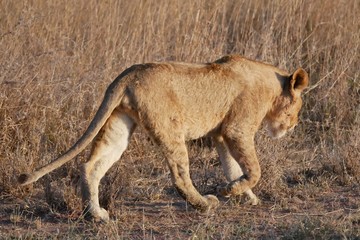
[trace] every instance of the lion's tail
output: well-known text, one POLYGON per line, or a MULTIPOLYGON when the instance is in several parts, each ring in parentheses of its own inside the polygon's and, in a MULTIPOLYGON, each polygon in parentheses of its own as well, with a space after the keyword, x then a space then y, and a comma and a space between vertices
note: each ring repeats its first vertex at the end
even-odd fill
POLYGON ((93 140, 106 122, 115 108, 119 105, 124 95, 124 91, 125 87, 124 84, 121 84, 121 78, 119 77, 113 81, 108 88, 105 95, 103 100, 99 108, 89 126, 85 132, 75 144, 65 153, 50 163, 46 165, 34 172, 29 174, 21 174, 18 178, 18 182, 22 185, 26 185, 36 181, 43 176, 48 173, 58 168, 75 157, 77 155, 93 140))

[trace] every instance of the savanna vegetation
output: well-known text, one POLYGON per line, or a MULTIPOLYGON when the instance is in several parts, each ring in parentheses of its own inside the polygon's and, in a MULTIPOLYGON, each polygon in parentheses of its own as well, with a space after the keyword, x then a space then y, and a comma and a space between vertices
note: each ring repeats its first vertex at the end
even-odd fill
MULTIPOLYGON (((67 1, 45 0, 26 0, 22 1, 0 0, 0 238, 25 239, 65 238, 72 239, 250 239, 360 239, 360 84, 359 79, 360 53, 360 0, 301 0, 250 1, 214 0, 185 1, 161 0, 109 0, 103 1, 89 0, 67 1), (16 176, 22 172, 29 172, 47 163, 70 147, 85 130, 99 105, 107 85, 123 70, 136 63, 164 61, 208 62, 230 53, 241 54, 248 58, 266 62, 291 72, 301 66, 309 72, 311 86, 306 90, 299 124, 293 133, 279 140, 270 140, 262 129, 256 137, 257 149, 262 169, 262 178, 254 190, 263 203, 255 207, 242 204, 243 199, 221 199, 220 207, 211 214, 203 215, 188 207, 172 187, 169 172, 162 154, 140 128, 135 132, 128 150, 101 182, 101 203, 112 213, 112 222, 106 225, 97 225, 83 220, 81 202, 79 195, 79 168, 89 155, 89 148, 71 162, 24 189, 16 185, 16 176)), ((190 154, 192 179, 201 193, 214 193, 218 184, 226 182, 210 140, 201 139, 188 144, 190 154)))

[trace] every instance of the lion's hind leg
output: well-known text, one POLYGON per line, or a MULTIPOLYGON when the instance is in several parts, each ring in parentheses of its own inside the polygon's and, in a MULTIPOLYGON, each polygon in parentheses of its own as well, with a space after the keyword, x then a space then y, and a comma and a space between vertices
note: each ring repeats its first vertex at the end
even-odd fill
POLYGON ((120 159, 121 156, 127 147, 131 135, 135 127, 134 121, 125 114, 115 110, 110 117, 99 133, 93 147, 89 161, 84 164, 82 171, 82 197, 85 210, 85 216, 91 216, 96 221, 102 221, 106 222, 109 220, 109 216, 106 210, 100 207, 98 193, 98 187, 101 179, 113 164, 120 159))
MULTIPOLYGON (((215 145, 218 153, 222 168, 223 168, 225 176, 228 182, 231 182, 241 178, 243 176, 243 172, 240 166, 236 160, 232 157, 230 152, 222 136, 217 136, 215 137, 214 138, 215 145)), ((260 201, 259 200, 257 196, 253 193, 251 189, 247 189, 244 193, 248 196, 249 200, 245 203, 253 205, 258 205, 260 201)), ((225 197, 229 197, 231 196, 228 192, 224 192, 225 197)))

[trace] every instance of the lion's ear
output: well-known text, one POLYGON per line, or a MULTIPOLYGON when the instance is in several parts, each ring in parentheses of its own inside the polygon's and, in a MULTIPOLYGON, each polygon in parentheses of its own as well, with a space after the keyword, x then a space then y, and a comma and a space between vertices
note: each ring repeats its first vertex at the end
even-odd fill
POLYGON ((293 97, 300 96, 301 93, 308 85, 309 80, 307 72, 303 69, 302 68, 298 68, 290 77, 290 92, 293 97))

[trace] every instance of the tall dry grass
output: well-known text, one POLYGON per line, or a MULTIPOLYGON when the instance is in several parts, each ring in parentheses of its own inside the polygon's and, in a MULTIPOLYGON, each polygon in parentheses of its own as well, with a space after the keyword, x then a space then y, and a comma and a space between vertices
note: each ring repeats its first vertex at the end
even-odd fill
MULTIPOLYGON (((304 97, 304 104, 299 125, 293 134, 277 141, 270 141, 261 130, 257 136, 258 154, 261 161, 263 176, 255 191, 262 197, 275 200, 288 193, 286 187, 315 180, 324 185, 351 186, 360 182, 360 117, 359 50, 360 40, 360 1, 312 1, 308 0, 246 1, 216 0, 181 1, 153 0, 111 1, 66 1, 30 0, 20 1, 2 0, 0 5, 0 190, 2 194, 18 195, 22 190, 14 187, 15 178, 20 172, 29 171, 43 165, 66 150, 83 133, 101 101, 105 88, 121 71, 135 63, 171 60, 193 62, 212 61, 225 54, 237 53, 253 59, 267 62, 289 71, 301 66, 309 72, 311 84, 304 97)), ((137 131, 130 147, 119 164, 115 165, 104 181, 107 187, 102 189, 103 202, 111 208, 114 200, 126 196, 151 200, 159 198, 164 191, 171 191, 168 173, 161 154, 142 132, 137 131)), ((44 188, 48 196, 57 195, 49 187, 50 180, 61 179, 51 183, 60 189, 64 206, 79 209, 74 188, 79 176, 78 165, 86 159, 87 151, 70 163, 35 184, 35 189, 44 188)), ((224 181, 214 151, 205 147, 200 149, 194 143, 190 148, 192 175, 195 183, 202 192, 210 191, 215 182, 224 181)))

